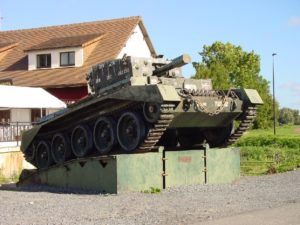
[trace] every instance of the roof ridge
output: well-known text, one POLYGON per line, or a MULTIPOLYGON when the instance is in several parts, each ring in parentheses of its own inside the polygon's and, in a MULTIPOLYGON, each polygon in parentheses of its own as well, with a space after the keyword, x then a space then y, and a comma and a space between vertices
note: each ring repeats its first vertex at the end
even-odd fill
POLYGON ((134 19, 138 20, 137 23, 142 20, 142 17, 140 16, 129 16, 131 17, 126 17, 111 19, 102 20, 86 22, 82 22, 69 24, 57 25, 48 26, 32 28, 19 29, 13 30, 8 30, 0 31, 0 35, 2 33, 10 33, 24 31, 32 31, 50 29, 55 28, 59 28, 75 26, 82 25, 93 24, 106 23, 110 23, 119 21, 134 20, 134 19))

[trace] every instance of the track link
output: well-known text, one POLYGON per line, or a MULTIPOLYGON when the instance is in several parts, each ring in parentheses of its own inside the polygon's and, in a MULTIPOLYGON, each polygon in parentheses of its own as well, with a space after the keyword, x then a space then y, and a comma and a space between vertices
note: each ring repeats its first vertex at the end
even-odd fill
POLYGON ((245 111, 244 115, 242 117, 241 121, 239 125, 233 133, 234 134, 231 134, 225 143, 225 146, 231 145, 235 143, 244 133, 246 131, 250 128, 254 121, 256 117, 256 112, 257 108, 252 106, 249 106, 245 111))
POLYGON ((172 112, 175 106, 174 104, 162 104, 160 110, 160 116, 156 123, 152 124, 152 128, 149 131, 145 139, 138 148, 140 152, 141 151, 145 151, 143 152, 150 151, 156 148, 156 144, 164 133, 172 121, 174 117, 173 113, 172 112))

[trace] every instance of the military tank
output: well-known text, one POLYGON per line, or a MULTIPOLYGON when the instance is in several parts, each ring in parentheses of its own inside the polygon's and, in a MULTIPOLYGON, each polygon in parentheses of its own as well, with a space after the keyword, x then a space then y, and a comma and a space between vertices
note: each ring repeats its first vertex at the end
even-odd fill
POLYGON ((184 79, 180 68, 191 61, 190 57, 185 54, 169 61, 162 57, 148 58, 125 56, 121 59, 111 60, 95 65, 86 76, 89 92, 89 96, 71 105, 67 108, 42 118, 39 123, 29 130, 23 133, 21 149, 25 156, 26 160, 34 165, 39 169, 45 169, 54 164, 61 164, 74 158, 84 158, 93 154, 103 155, 118 152, 128 153, 135 152, 146 152, 154 150, 161 145, 167 148, 189 148, 206 143, 213 147, 220 147, 227 146, 235 142, 251 125, 256 115, 256 106, 263 103, 256 90, 248 89, 213 90, 211 80, 184 79))

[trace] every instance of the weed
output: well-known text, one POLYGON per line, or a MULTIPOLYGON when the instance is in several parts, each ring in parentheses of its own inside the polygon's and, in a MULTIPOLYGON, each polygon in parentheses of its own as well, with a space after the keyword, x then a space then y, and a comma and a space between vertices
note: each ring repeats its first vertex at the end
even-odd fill
POLYGON ((148 190, 144 190, 143 193, 152 194, 156 194, 161 193, 161 189, 160 188, 150 187, 150 189, 148 190))

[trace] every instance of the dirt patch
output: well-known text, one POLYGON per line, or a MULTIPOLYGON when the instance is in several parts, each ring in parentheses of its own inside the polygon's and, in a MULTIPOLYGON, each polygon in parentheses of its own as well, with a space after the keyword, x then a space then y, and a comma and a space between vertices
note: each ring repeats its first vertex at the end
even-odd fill
POLYGON ((300 134, 300 128, 295 128, 294 131, 296 134, 300 134))

